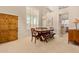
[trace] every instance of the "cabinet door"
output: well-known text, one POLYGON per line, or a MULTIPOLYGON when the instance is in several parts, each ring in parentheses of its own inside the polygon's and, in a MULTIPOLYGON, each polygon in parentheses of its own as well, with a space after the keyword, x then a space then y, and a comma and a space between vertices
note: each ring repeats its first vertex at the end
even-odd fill
POLYGON ((5 15, 0 15, 0 30, 8 30, 8 23, 7 16, 5 15))
POLYGON ((9 40, 17 40, 18 38, 18 32, 15 30, 10 30, 9 33, 9 40))
POLYGON ((9 40, 14 40, 18 39, 18 30, 17 32, 18 28, 18 18, 19 17, 15 16, 10 15, 8 19, 9 23, 8 27, 9 25, 9 40))
POLYGON ((8 31, 0 31, 0 43, 7 42, 8 42, 8 31))
POLYGON ((17 31, 18 27, 18 18, 15 16, 11 16, 10 18, 12 19, 9 19, 9 29, 16 29, 17 31))
POLYGON ((68 40, 71 41, 73 40, 73 30, 69 30, 68 33, 68 40))
POLYGON ((78 42, 79 44, 79 30, 74 30, 76 29, 72 30, 69 30, 69 41, 78 42))
POLYGON ((0 14, 0 43, 6 42, 18 39, 18 30, 17 32, 18 28, 18 17, 13 15, 4 14, 0 14))
POLYGON ((79 43, 79 30, 76 30, 76 40, 75 41, 79 43))

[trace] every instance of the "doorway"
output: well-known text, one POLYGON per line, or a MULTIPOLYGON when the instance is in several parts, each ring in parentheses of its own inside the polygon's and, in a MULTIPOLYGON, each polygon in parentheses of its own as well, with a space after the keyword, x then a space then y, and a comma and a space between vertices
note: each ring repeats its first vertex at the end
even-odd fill
POLYGON ((69 19, 68 15, 70 14, 67 13, 61 13, 63 14, 59 14, 59 18, 60 28, 60 33, 62 37, 63 35, 68 33, 68 31, 69 25, 68 27, 69 23, 69 19))

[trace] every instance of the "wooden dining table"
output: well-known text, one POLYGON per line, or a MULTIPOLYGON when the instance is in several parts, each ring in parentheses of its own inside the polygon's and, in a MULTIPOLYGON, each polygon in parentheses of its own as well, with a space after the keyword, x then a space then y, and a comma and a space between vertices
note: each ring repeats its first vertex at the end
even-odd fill
POLYGON ((39 39, 40 37, 40 41, 44 41, 49 42, 47 40, 49 36, 50 32, 51 31, 55 31, 53 29, 43 28, 36 28, 35 30, 38 34, 39 39))

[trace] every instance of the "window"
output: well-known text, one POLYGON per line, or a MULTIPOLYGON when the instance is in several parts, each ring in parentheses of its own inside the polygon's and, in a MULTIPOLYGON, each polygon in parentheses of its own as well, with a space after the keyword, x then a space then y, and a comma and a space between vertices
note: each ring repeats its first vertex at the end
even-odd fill
POLYGON ((27 28, 28 31, 30 28, 30 17, 29 14, 26 18, 27 28))
POLYGON ((26 9, 27 11, 27 16, 26 17, 27 21, 26 19, 27 25, 27 26, 30 30, 30 27, 37 27, 39 23, 39 11, 36 9, 30 7, 26 9))
POLYGON ((27 24, 30 24, 30 16, 27 16, 26 19, 27 24))

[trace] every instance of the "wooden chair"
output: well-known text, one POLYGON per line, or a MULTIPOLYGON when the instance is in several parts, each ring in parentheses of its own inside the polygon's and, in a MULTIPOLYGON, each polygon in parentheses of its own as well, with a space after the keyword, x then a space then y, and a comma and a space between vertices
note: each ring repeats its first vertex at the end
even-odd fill
POLYGON ((36 44, 36 39, 38 39, 38 34, 35 30, 34 28, 31 28, 32 40, 30 41, 33 41, 33 37, 35 37, 35 42, 36 44))
POLYGON ((46 32, 42 32, 42 37, 41 35, 42 41, 48 42, 49 35, 49 31, 44 31, 46 32))
POLYGON ((47 31, 49 32, 44 33, 43 37, 47 43, 48 41, 49 38, 53 38, 54 40, 54 35, 56 34, 52 31, 47 31))
POLYGON ((52 27, 50 27, 50 33, 49 37, 54 39, 54 35, 57 33, 54 33, 54 28, 52 27))

